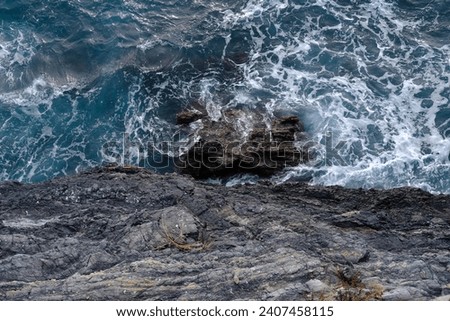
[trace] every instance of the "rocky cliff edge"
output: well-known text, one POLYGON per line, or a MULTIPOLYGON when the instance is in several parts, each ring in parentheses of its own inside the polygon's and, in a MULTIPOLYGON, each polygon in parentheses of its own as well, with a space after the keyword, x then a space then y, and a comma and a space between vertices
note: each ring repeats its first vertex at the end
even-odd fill
POLYGON ((32 185, 9 182, 0 184, 0 300, 415 300, 446 299, 450 293, 450 196, 432 195, 418 189, 404 188, 385 191, 344 189, 340 187, 319 187, 298 183, 275 185, 263 181, 258 184, 232 187, 209 185, 180 174, 160 175, 140 169, 108 168, 32 185))

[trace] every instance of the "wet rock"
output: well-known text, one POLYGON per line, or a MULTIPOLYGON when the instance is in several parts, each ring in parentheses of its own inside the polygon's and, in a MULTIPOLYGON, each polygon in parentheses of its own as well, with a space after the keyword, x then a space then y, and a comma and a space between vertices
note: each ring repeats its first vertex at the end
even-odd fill
POLYGON ((297 143, 301 140, 305 140, 305 136, 303 126, 297 116, 282 117, 268 122, 263 116, 253 111, 234 110, 226 110, 218 121, 203 117, 201 129, 192 134, 193 142, 187 152, 178 159, 178 167, 182 173, 186 173, 198 178, 225 176, 238 173, 253 173, 264 176, 270 175, 288 166, 293 166, 309 161, 308 149, 309 145, 305 143, 301 149, 297 143))
POLYGON ((193 122, 202 118, 203 116, 204 115, 200 112, 195 110, 186 110, 179 112, 176 116, 176 123, 179 125, 184 125, 189 124, 193 122))
POLYGON ((33 185, 0 183, 0 300, 311 300, 446 300, 450 294, 450 196, 432 195, 417 189, 406 188, 391 190, 354 190, 337 187, 319 187, 296 183, 273 185, 267 183, 230 187, 206 184, 178 174, 158 175, 142 169, 127 171, 116 168, 107 168, 33 185))

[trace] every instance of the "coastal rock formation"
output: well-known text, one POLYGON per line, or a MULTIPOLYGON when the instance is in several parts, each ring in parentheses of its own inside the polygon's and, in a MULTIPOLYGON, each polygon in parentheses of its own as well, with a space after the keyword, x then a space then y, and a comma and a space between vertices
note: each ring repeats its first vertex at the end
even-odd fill
POLYGON ((263 115, 253 112, 234 109, 224 111, 220 120, 214 120, 198 111, 190 110, 180 112, 177 116, 177 124, 185 125, 201 119, 199 129, 192 134, 193 141, 187 151, 177 160, 177 166, 183 173, 187 173, 197 178, 204 178, 216 176, 225 176, 238 173, 253 173, 262 176, 268 176, 285 167, 307 162, 311 156, 308 149, 310 146, 307 142, 303 127, 297 116, 287 116, 270 121, 263 119, 263 115))
POLYGON ((179 125, 184 125, 189 124, 195 121, 204 117, 204 116, 201 112, 194 110, 186 110, 179 112, 176 116, 176 123, 179 125))
POLYGON ((450 291, 450 196, 436 196, 417 189, 407 188, 384 191, 311 186, 301 183, 287 183, 276 186, 264 180, 258 184, 230 187, 206 184, 178 174, 159 175, 140 169, 123 171, 115 168, 105 168, 30 186, 9 181, 0 184, 0 300, 323 300, 424 300, 448 298, 450 291))

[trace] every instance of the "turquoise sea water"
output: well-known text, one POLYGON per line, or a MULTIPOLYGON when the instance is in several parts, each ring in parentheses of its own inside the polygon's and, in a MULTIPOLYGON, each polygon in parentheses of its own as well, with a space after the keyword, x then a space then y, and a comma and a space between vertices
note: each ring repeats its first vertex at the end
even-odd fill
POLYGON ((182 147, 175 121, 176 112, 194 102, 201 102, 213 117, 224 109, 239 106, 257 109, 269 114, 288 113, 300 116, 312 141, 316 143, 319 160, 284 171, 273 180, 308 179, 314 184, 384 188, 415 186, 437 193, 450 193, 450 0, 432 1, 257 0, 215 1, 72 0, 66 1, 2 0, 0 4, 0 180, 36 182, 72 173, 113 160, 129 163, 138 162, 135 154, 150 143, 158 153, 145 154, 145 165, 163 171, 172 170, 157 165, 160 160, 174 155, 160 142, 175 142, 176 147, 182 147), (124 153, 123 148, 128 142, 131 147, 124 153))

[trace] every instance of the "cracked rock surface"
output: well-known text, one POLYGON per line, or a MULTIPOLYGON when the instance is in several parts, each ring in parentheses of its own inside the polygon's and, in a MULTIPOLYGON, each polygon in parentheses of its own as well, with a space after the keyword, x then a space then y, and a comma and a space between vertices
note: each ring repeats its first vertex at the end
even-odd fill
POLYGON ((383 191, 310 186, 300 183, 271 184, 262 180, 260 184, 231 187, 209 185, 178 174, 161 175, 142 170, 129 172, 110 169, 97 169, 90 172, 32 185, 7 182, 0 184, 0 300, 321 300, 359 299, 380 300, 426 300, 448 298, 450 293, 450 196, 432 195, 420 190, 408 188, 383 191))

